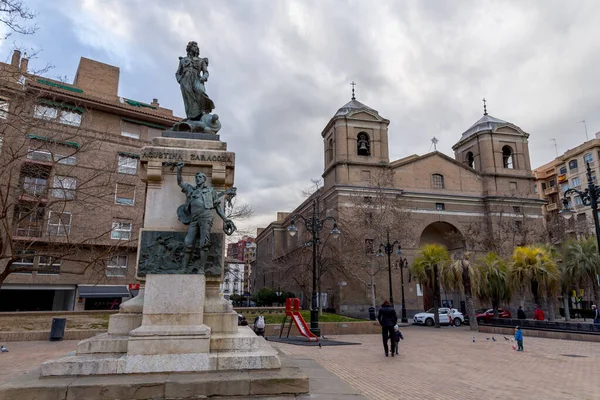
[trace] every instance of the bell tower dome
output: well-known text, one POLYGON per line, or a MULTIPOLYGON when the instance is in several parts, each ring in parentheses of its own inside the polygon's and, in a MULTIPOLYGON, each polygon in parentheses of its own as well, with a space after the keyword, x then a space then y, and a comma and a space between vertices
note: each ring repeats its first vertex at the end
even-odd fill
POLYGON ((528 141, 529 135, 519 127, 511 123, 492 116, 487 113, 487 108, 484 104, 484 115, 461 135, 460 139, 453 147, 456 160, 480 172, 484 178, 487 195, 498 196, 504 196, 508 194, 519 194, 525 197, 533 195, 533 175, 531 169, 528 141))
POLYGON ((358 101, 355 96, 354 88, 351 100, 339 109, 331 119, 321 134, 324 142, 324 185, 357 183, 370 180, 371 171, 374 167, 389 164, 388 139, 388 126, 390 121, 381 117, 377 111, 358 101))

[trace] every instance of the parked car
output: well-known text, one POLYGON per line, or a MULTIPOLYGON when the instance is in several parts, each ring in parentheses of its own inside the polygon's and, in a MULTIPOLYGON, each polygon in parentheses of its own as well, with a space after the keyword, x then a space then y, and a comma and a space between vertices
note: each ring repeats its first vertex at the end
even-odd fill
MULTIPOLYGON (((476 311, 476 318, 478 323, 488 322, 490 320, 495 317, 494 316, 493 309, 481 309, 476 311)), ((511 313, 507 310, 499 308, 498 311, 499 318, 512 318, 511 313)))
MULTIPOLYGON (((453 324, 456 326, 459 326, 464 323, 464 315, 456 309, 452 308, 438 308, 440 324, 449 325, 450 321, 450 315, 452 315, 453 324)), ((414 324, 423 324, 429 326, 434 326, 434 307, 425 312, 416 314, 414 317, 414 324)))

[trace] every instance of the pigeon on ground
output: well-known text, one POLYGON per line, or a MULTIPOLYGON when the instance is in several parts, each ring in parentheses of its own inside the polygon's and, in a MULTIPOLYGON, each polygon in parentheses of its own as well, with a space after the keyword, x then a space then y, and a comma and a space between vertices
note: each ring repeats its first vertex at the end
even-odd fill
POLYGON ((318 344, 319 348, 322 348, 322 344, 320 343, 318 344))
POLYGON ((489 337, 485 337, 487 338, 485 339, 489 341, 491 339, 489 337))
POLYGON ((509 341, 510 339, 506 337, 504 337, 505 342, 506 341, 509 341))
POLYGON ((495 343, 496 341, 496 340, 493 336, 492 339, 495 343))
POLYGON ((1 346, 0 347, 0 351, 3 352, 9 352, 9 350, 5 347, 3 345, 1 346))
POLYGON ((476 340, 474 336, 472 339, 473 344, 474 343, 475 343, 476 340))

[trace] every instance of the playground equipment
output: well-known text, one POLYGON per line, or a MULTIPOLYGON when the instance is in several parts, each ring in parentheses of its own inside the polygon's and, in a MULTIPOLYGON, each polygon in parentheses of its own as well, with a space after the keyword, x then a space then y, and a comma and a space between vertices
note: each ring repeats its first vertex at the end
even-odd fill
POLYGON ((280 333, 279 337, 281 338, 288 317, 290 317, 290 321, 287 330, 287 337, 289 337, 290 332, 293 321, 294 322, 300 334, 308 339, 308 341, 315 342, 319 341, 319 338, 312 333, 309 328, 305 321, 300 312, 300 300, 297 298, 287 298, 286 301, 286 310, 281 326, 280 333))

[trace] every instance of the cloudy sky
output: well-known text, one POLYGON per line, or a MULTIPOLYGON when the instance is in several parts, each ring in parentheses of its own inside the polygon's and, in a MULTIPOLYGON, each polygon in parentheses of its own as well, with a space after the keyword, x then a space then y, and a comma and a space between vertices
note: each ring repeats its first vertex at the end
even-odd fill
POLYGON ((513 123, 530 133, 532 164, 537 167, 556 156, 552 139, 556 139, 560 153, 585 141, 584 119, 590 139, 600 128, 600 1, 474 1, 438 1, 250 0, 207 1, 109 0, 24 0, 37 14, 38 33, 29 37, 13 37, 0 44, 1 55, 8 60, 14 45, 43 50, 31 66, 54 65, 49 75, 72 81, 81 55, 121 67, 120 96, 147 102, 158 97, 160 104, 183 116, 183 106, 174 72, 188 40, 198 40, 202 56, 210 58, 210 77, 207 88, 223 124, 220 136, 237 156, 236 183, 241 200, 254 205, 255 217, 243 225, 250 229, 269 224, 277 211, 289 211, 303 199, 302 193, 323 171, 322 129, 338 108, 350 100, 352 79, 356 82, 357 99, 375 109, 390 121, 390 159, 429 152, 433 135, 439 139, 438 149, 452 156, 451 147, 465 130, 482 115, 482 97, 487 98, 489 114, 513 123))

